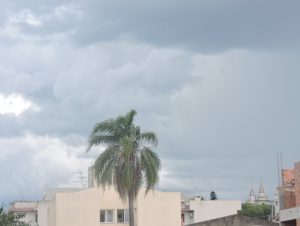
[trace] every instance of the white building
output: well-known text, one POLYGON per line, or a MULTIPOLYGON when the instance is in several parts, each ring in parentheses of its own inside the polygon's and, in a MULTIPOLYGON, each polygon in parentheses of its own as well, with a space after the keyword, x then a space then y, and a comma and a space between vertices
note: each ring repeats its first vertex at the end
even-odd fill
POLYGON ((198 196, 188 200, 182 201, 182 217, 183 225, 187 225, 189 224, 201 222, 218 218, 237 214, 238 210, 241 210, 241 201, 237 200, 207 200, 207 201, 202 199, 198 196))
POLYGON ((24 215, 24 216, 22 219, 22 221, 27 223, 31 226, 37 226, 38 218, 38 202, 26 201, 18 201, 11 203, 9 209, 10 212, 15 212, 13 213, 24 215))

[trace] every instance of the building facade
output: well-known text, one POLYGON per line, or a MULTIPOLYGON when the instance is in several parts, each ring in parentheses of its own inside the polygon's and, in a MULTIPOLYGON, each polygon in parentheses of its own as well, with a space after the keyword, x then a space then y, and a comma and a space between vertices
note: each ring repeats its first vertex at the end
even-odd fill
POLYGON ((27 223, 31 226, 38 226, 38 202, 26 201, 18 201, 11 203, 9 209, 10 212, 14 212, 14 213, 23 215, 24 216, 21 220, 27 223))
MULTIPOLYGON (((36 213, 36 224, 32 223, 32 226, 104 226, 109 224, 111 226, 124 226, 129 225, 128 204, 123 202, 114 188, 103 189, 99 187, 91 187, 93 188, 75 190, 61 189, 53 190, 46 192, 43 201, 33 202, 34 207, 27 209, 23 208, 21 213, 25 213, 24 221, 28 223, 32 212, 36 213)), ((135 203, 135 222, 137 226, 180 226, 181 222, 180 215, 181 211, 180 202, 180 193, 176 192, 170 192, 150 191, 145 197, 145 189, 141 189, 135 203)), ((16 202, 11 205, 10 212, 17 212, 16 206, 23 204, 22 202, 16 202)))
POLYGON ((187 225, 195 223, 202 222, 214 219, 223 217, 237 214, 238 210, 241 210, 241 201, 237 200, 203 200, 200 196, 190 199, 181 201, 182 215, 182 219, 183 225, 187 225))
POLYGON ((279 205, 280 210, 279 211, 279 220, 283 226, 300 226, 300 162, 296 162, 293 169, 282 169, 282 183, 280 187, 278 187, 279 205))

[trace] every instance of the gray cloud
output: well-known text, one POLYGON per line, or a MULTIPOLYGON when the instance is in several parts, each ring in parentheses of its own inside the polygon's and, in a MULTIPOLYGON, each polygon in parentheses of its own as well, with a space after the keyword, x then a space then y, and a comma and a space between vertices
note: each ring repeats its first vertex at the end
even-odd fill
POLYGON ((183 47, 198 51, 215 52, 227 50, 233 48, 276 49, 286 48, 291 49, 299 48, 299 31, 297 27, 299 2, 294 0, 287 3, 269 0, 264 2, 256 0, 239 1, 235 0, 227 1, 199 1, 193 0, 186 2, 176 1, 138 1, 134 0, 124 1, 96 1, 92 0, 84 1, 58 1, 38 3, 30 4, 6 4, 11 16, 20 10, 29 9, 32 14, 44 24, 38 28, 31 26, 21 26, 22 32, 32 35, 41 35, 45 38, 54 33, 61 33, 67 30, 74 32, 72 42, 83 45, 105 41, 117 40, 126 34, 153 45, 183 47))
POLYGON ((5 197, 11 200, 21 197, 17 192, 22 190, 24 197, 36 198, 35 194, 41 192, 46 183, 55 186, 66 182, 74 171, 87 165, 99 152, 95 150, 88 155, 84 155, 85 142, 94 123, 124 113, 133 108, 138 110, 137 122, 142 128, 154 130, 159 134, 160 144, 157 150, 163 161, 160 189, 208 193, 213 189, 223 198, 245 198, 253 180, 258 183, 261 176, 271 194, 276 188, 276 152, 284 152, 285 164, 289 166, 299 159, 298 149, 300 144, 297 138, 299 123, 298 85, 299 31, 293 28, 299 16, 296 12, 298 3, 292 0, 289 4, 276 1, 242 1, 213 1, 165 2, 135 1, 118 2, 112 1, 46 1, 42 3, 32 0, 27 4, 4 1, 0 18, 0 94, 18 93, 39 107, 39 111, 25 111, 21 116, 0 115, 1 171, 8 173, 11 165, 17 165, 0 196, 0 200, 5 197), (53 154, 55 158, 63 154, 65 163, 70 162, 69 169, 59 163, 56 168, 56 159, 44 169, 35 157, 42 150, 41 159, 45 158, 53 145, 62 151, 53 154), (23 173, 27 170, 40 173, 27 179, 23 173), (42 182, 35 191, 35 178, 39 178, 42 182), (14 187, 14 192, 8 192, 14 187))

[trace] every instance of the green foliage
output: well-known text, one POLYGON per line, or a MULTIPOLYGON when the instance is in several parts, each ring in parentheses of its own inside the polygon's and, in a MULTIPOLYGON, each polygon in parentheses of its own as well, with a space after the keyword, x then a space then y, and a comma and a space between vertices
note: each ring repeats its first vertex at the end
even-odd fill
POLYGON ((100 184, 105 186, 110 185, 114 185, 123 200, 126 198, 130 192, 134 192, 135 197, 136 196, 141 185, 145 183, 147 190, 153 189, 159 178, 158 172, 160 168, 160 161, 156 153, 144 145, 148 144, 156 146, 158 142, 155 133, 151 132, 141 132, 139 127, 134 124, 133 121, 136 111, 132 110, 124 116, 122 115, 114 119, 110 119, 96 124, 89 138, 89 145, 87 150, 88 152, 92 146, 105 145, 106 147, 105 151, 96 159, 94 167, 96 178, 100 184))
POLYGON ((5 212, 3 206, 1 206, 0 209, 0 226, 29 226, 29 225, 19 220, 24 216, 20 214, 7 213, 5 212))
POLYGON ((262 205, 255 204, 245 203, 243 204, 242 205, 242 209, 243 210, 239 211, 239 214, 250 217, 265 217, 271 214, 272 208, 272 206, 270 205, 260 204, 262 205))
POLYGON ((154 188, 159 179, 159 171, 161 164, 158 156, 151 148, 151 146, 156 147, 158 143, 158 140, 154 132, 141 132, 140 127, 135 125, 133 121, 136 114, 136 110, 131 110, 126 115, 122 115, 116 118, 106 120, 96 124, 89 138, 87 152, 94 146, 104 146, 105 149, 96 160, 94 166, 95 175, 99 185, 104 187, 112 185, 114 186, 123 200, 129 200, 130 225, 133 225, 133 206, 131 205, 136 197, 142 185, 146 185, 146 192, 154 188))

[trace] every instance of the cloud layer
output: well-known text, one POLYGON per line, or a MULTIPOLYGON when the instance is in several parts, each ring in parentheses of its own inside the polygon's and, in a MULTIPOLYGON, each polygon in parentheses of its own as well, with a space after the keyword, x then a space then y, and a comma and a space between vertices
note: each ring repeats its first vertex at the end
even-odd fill
POLYGON ((156 131, 160 141, 157 151, 162 159, 163 167, 159 188, 165 190, 175 190, 208 196, 210 190, 216 190, 220 198, 234 198, 245 199, 253 181, 258 182, 262 178, 269 193, 273 194, 277 183, 276 152, 283 152, 287 167, 300 158, 297 150, 300 144, 297 138, 299 122, 298 86, 299 82, 299 29, 294 29, 299 16, 296 10, 299 3, 293 0, 289 5, 272 0, 271 8, 269 2, 253 1, 190 1, 184 4, 179 2, 133 1, 120 2, 114 1, 47 1, 43 2, 32 0, 26 3, 20 2, 0 1, 3 6, 0 15, 0 138, 0 170, 10 176, 0 194, 0 200, 6 200, 38 198, 45 187, 69 184, 77 170, 85 170, 99 151, 94 150, 88 155, 84 154, 86 141, 91 129, 96 122, 125 113, 132 108, 139 112, 136 121, 142 128, 156 131))

